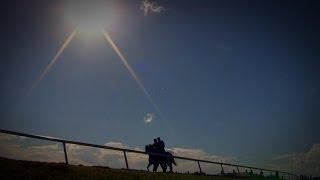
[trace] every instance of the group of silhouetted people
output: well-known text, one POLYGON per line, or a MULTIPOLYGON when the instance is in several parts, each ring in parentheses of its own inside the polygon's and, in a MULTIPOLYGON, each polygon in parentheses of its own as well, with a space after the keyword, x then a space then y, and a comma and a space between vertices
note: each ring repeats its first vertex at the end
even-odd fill
POLYGON ((159 137, 155 139, 154 138, 154 143, 152 144, 146 145, 150 147, 151 152, 160 153, 164 153, 165 151, 165 145, 164 141, 160 139, 160 137, 159 137))
POLYGON ((147 153, 151 153, 149 155, 149 163, 147 167, 148 172, 151 165, 153 165, 153 171, 156 172, 159 165, 160 165, 164 173, 166 170, 168 165, 170 169, 170 172, 172 172, 172 164, 176 165, 176 163, 174 160, 173 156, 170 152, 166 152, 165 149, 165 145, 164 141, 159 138, 161 137, 159 137, 155 139, 153 144, 146 145, 145 150, 147 153))

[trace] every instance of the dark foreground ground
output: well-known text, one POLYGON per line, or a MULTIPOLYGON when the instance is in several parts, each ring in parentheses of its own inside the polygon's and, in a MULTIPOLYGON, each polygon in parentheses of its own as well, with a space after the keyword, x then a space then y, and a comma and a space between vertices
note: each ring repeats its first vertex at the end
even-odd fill
POLYGON ((193 174, 176 174, 154 173, 144 171, 132 170, 122 170, 106 168, 98 167, 83 166, 71 165, 67 165, 60 163, 55 163, 37 162, 14 160, 4 158, 0 158, 0 180, 13 179, 30 179, 34 180, 39 179, 77 179, 114 179, 118 180, 123 179, 136 179, 169 180, 173 179, 186 180, 212 180, 210 179, 219 180, 244 179, 272 179, 270 178, 247 177, 221 176, 195 175, 193 174))

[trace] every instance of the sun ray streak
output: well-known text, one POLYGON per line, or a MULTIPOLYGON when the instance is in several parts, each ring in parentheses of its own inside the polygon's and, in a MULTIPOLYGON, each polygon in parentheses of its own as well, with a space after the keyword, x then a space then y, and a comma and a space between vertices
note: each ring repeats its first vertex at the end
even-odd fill
POLYGON ((156 103, 139 78, 135 72, 131 67, 127 60, 124 56, 120 50, 116 45, 109 34, 108 35, 107 31, 103 30, 102 32, 107 41, 108 41, 114 50, 120 58, 122 62, 134 79, 140 88, 146 96, 149 101, 153 106, 163 121, 162 121, 166 127, 168 131, 166 132, 171 134, 171 136, 176 137, 176 134, 172 126, 168 123, 167 119, 160 109, 158 105, 156 103))
POLYGON ((33 85, 31 89, 32 90, 38 85, 50 70, 57 61, 61 55, 64 51, 65 49, 70 43, 73 38, 76 34, 76 30, 74 30, 67 38, 62 45, 54 57, 46 67, 39 77, 38 78, 33 85))
POLYGON ((140 88, 146 96, 150 102, 154 107, 158 113, 162 116, 164 116, 163 115, 158 105, 157 105, 152 97, 143 84, 135 72, 131 67, 130 65, 120 50, 116 45, 110 36, 106 31, 103 31, 103 34, 106 39, 110 44, 114 50, 120 58, 122 62, 134 79, 140 88))

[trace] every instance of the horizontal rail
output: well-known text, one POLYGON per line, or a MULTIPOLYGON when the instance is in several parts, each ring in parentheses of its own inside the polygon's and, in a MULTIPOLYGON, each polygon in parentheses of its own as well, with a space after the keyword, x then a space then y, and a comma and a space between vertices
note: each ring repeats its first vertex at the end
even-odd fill
MULTIPOLYGON (((1 133, 20 136, 38 139, 51 141, 77 145, 92 147, 106 149, 119 151, 135 153, 142 154, 152 155, 165 157, 169 157, 170 156, 164 154, 158 153, 147 152, 129 149, 124 148, 112 147, 113 146, 100 145, 75 141, 46 136, 37 135, 24 133, 20 132, 12 131, 0 129, 0 133, 1 133)), ((208 163, 220 165, 230 166, 239 168, 239 167, 243 168, 272 172, 277 172, 281 173, 298 177, 298 175, 291 173, 288 172, 269 169, 243 165, 227 163, 212 161, 192 158, 180 156, 172 156, 177 159, 188 160, 198 162, 208 163)))

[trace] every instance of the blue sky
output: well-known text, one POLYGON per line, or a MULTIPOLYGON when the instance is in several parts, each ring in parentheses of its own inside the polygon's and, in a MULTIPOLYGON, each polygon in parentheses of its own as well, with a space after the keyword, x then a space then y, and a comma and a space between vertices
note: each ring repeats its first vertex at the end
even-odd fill
POLYGON ((100 33, 91 38, 80 33, 76 35, 55 64, 39 84, 30 92, 33 83, 51 60, 66 38, 73 31, 74 26, 66 17, 65 1, 52 2, 42 1, 24 2, 12 1, 5 3, 2 13, 1 67, 0 128, 102 144, 111 140, 140 147, 152 142, 152 138, 160 136, 165 140, 168 147, 178 147, 202 149, 212 154, 236 157, 238 162, 251 165, 264 165, 277 156, 308 151, 313 145, 319 143, 319 87, 319 30, 319 4, 314 1, 301 2, 273 1, 187 1, 158 0, 156 5, 164 7, 164 11, 156 12, 149 11, 146 15, 140 8, 141 1, 114 1, 111 10, 116 14, 111 16, 106 29, 161 110, 162 116, 153 106, 127 70, 114 50, 100 33), (143 119, 149 112, 155 117, 151 123, 145 123, 143 119))

